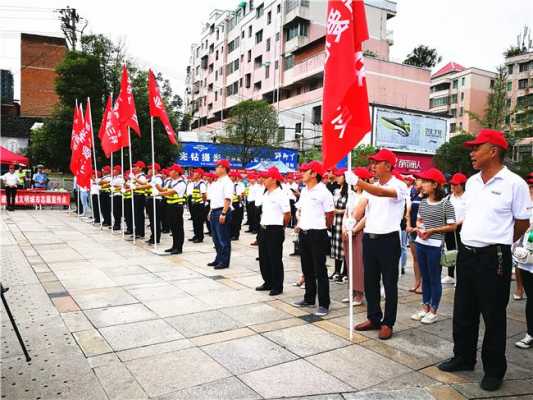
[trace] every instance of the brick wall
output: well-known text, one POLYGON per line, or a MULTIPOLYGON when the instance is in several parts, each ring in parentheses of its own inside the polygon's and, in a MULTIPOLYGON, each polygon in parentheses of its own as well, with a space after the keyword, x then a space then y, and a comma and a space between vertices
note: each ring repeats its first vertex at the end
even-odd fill
POLYGON ((56 77, 55 68, 63 59, 67 50, 65 40, 61 38, 27 34, 22 33, 21 36, 21 116, 28 116, 43 117, 50 116, 56 103, 58 102, 58 97, 55 91, 55 79, 56 77))

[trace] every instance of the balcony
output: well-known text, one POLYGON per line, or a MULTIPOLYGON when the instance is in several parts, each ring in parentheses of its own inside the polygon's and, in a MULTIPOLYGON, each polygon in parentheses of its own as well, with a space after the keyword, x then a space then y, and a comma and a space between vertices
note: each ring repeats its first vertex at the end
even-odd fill
POLYGON ((291 53, 304 46, 308 44, 310 40, 308 36, 298 35, 291 39, 285 43, 285 52, 287 53, 291 53))
POLYGON ((289 85, 297 81, 320 72, 323 71, 326 57, 326 53, 323 52, 311 57, 310 57, 295 65, 291 68, 285 71, 283 77, 283 85, 289 85))
POLYGON ((306 20, 310 20, 309 12, 310 8, 309 7, 309 0, 285 0, 285 18, 284 23, 287 24, 298 18, 306 20))
POLYGON ((192 89, 193 94, 198 94, 200 91, 200 82, 198 81, 194 83, 192 89))

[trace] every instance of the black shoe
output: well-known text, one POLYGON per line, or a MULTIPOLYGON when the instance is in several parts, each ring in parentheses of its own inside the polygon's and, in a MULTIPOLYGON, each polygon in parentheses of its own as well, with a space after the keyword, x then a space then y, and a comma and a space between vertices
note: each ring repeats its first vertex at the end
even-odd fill
POLYGON ((138 239, 144 239, 145 237, 145 235, 135 235, 135 238, 138 239))
POLYGON ((482 389, 486 391, 494 391, 498 390, 501 386, 503 382, 503 379, 494 377, 492 377, 485 375, 480 383, 481 390, 482 389))
POLYGON ((170 248, 163 251, 166 251, 164 252, 170 253, 176 250, 174 248, 170 248))
POLYGON ((225 266, 221 264, 219 264, 215 266, 214 269, 216 270, 230 268, 227 266, 225 266))
POLYGON ((161 233, 167 234, 171 232, 168 230, 163 230, 162 229, 161 233))
POLYGON ((194 242, 196 239, 194 236, 193 238, 189 238, 188 241, 190 242, 194 242))
POLYGON ((119 227, 114 226, 113 229, 113 231, 118 231, 122 229, 119 227))
POLYGON ((206 265, 212 267, 219 265, 218 264, 218 263, 214 261, 215 262, 211 262, 206 265))
POLYGON ((204 241, 201 239, 196 239, 192 242, 195 243, 201 243, 204 241))
POLYGON ((437 366, 439 370, 446 372, 469 371, 474 370, 475 364, 467 363, 458 357, 453 357, 441 363, 437 366))
POLYGON ((271 290, 269 293, 270 296, 274 296, 282 294, 284 292, 281 290, 271 290))
POLYGON ((182 254, 182 250, 175 249, 169 252, 172 255, 182 254))
POLYGON ((255 288, 256 291, 269 291, 272 289, 264 284, 255 288))
POLYGON ((125 231, 125 235, 133 235, 133 232, 131 231, 125 231))

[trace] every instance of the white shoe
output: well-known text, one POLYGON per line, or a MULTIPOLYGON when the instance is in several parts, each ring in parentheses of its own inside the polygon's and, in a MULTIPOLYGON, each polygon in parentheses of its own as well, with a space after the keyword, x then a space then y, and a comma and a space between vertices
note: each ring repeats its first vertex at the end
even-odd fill
POLYGON ((533 345, 533 336, 526 334, 524 338, 519 341, 515 343, 515 346, 522 349, 528 349, 532 347, 533 345))
MULTIPOLYGON (((353 306, 359 306, 363 305, 363 300, 360 300, 358 301, 354 299, 353 302, 353 306)), ((340 301, 345 304, 349 303, 350 299, 348 298, 344 298, 340 301)))
POLYGON ((411 319, 417 321, 421 321, 428 313, 426 311, 422 310, 416 313, 411 316, 411 319))
POLYGON ((426 324, 431 324, 437 321, 438 317, 437 314, 435 314, 431 312, 429 312, 421 319, 421 323, 426 324))
POLYGON ((524 299, 525 298, 523 294, 521 296, 516 294, 513 294, 513 299, 516 301, 520 301, 524 299))
POLYGON ((441 283, 444 284, 453 284, 455 283, 455 279, 449 276, 445 276, 447 277, 442 278, 441 283))
POLYGON ((385 291, 383 287, 382 287, 380 291, 381 296, 384 300, 385 298, 385 291))

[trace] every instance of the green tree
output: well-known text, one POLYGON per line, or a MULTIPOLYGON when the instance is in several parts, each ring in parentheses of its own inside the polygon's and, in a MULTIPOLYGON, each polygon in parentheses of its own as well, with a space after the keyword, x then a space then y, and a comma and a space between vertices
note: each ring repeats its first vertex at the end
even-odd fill
POLYGON ((263 149, 266 148, 273 152, 273 146, 278 130, 277 116, 273 106, 263 100, 246 100, 239 103, 231 110, 228 124, 226 126, 226 136, 219 138, 222 143, 232 144, 236 146, 236 152, 231 155, 245 165, 258 156, 268 156, 263 149))
POLYGON ((373 155, 377 150, 377 148, 371 145, 360 145, 352 150, 352 167, 356 167, 363 166, 363 167, 368 166, 369 162, 369 156, 373 155))
POLYGON ((420 45, 414 49, 402 63, 415 66, 428 68, 432 68, 442 60, 442 57, 438 55, 436 49, 429 47, 425 45, 420 45))
POLYGON ((468 134, 461 134, 453 137, 447 142, 441 145, 438 149, 433 159, 436 166, 444 172, 450 173, 461 172, 467 175, 471 175, 475 172, 472 166, 469 154, 470 150, 464 146, 465 141, 473 140, 474 136, 468 134))

